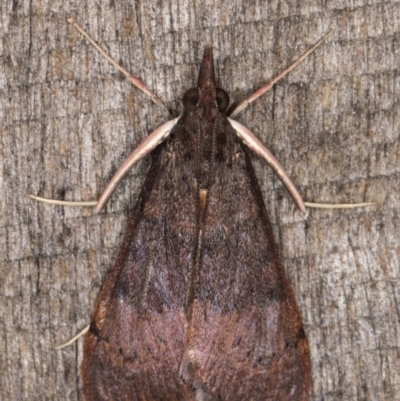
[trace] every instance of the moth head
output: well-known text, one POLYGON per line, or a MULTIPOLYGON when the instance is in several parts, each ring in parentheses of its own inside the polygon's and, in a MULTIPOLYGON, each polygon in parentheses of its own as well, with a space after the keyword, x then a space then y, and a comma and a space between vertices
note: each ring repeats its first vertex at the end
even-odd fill
POLYGON ((229 96, 226 91, 220 88, 216 88, 212 46, 205 46, 203 57, 200 67, 198 82, 198 86, 188 89, 183 96, 183 104, 186 111, 193 111, 198 107, 208 108, 211 102, 217 105, 220 112, 224 112, 227 108, 229 104, 229 96))
MULTIPOLYGON (((192 87, 185 92, 182 100, 184 107, 186 111, 191 111, 195 110, 198 105, 199 101, 199 89, 196 87, 192 87)), ((219 112, 225 112, 228 107, 229 103, 229 95, 224 89, 220 88, 216 88, 216 100, 219 112)))

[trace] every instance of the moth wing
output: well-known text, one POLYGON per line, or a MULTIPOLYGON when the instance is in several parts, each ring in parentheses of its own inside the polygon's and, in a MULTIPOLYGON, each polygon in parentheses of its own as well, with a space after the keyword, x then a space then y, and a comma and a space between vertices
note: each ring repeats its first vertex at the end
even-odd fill
POLYGON ((208 214, 203 231, 200 266, 192 304, 187 343, 181 366, 181 375, 197 389, 199 396, 195 400, 254 400, 307 401, 309 396, 310 376, 309 351, 296 301, 282 265, 256 177, 249 158, 228 122, 224 120, 218 126, 217 141, 225 135, 225 145, 217 151, 215 178, 209 193, 208 214))
POLYGON ((93 315, 89 331, 85 340, 82 368, 85 395, 87 400, 192 400, 192 392, 179 377, 179 367, 186 336, 187 323, 184 308, 185 297, 190 275, 191 260, 194 243, 195 222, 194 181, 190 154, 194 144, 188 143, 178 122, 166 143, 156 148, 152 154, 153 160, 135 209, 129 223, 123 243, 114 266, 103 288, 93 315))

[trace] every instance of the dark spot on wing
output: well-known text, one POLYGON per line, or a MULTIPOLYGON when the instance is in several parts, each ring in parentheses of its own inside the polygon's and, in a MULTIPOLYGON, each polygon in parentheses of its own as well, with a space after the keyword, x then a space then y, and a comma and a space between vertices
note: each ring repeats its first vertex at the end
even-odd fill
POLYGON ((129 284, 124 280, 118 280, 114 288, 115 294, 117 298, 117 299, 122 300, 126 300, 126 299, 129 295, 129 284))
POLYGON ((297 348, 299 343, 306 338, 306 336, 303 328, 301 327, 298 331, 294 340, 295 341, 287 341, 286 344, 286 348, 297 348))
POLYGON ((99 330, 96 325, 95 322, 91 322, 89 330, 89 332, 95 336, 95 337, 100 338, 100 334, 99 330))
POLYGON ((285 298, 285 294, 284 294, 282 286, 275 286, 277 287, 272 287, 267 289, 265 293, 265 297, 270 301, 274 301, 278 302, 282 301, 283 298, 285 298))
POLYGON ((302 340, 306 338, 306 337, 303 327, 301 327, 298 332, 296 337, 297 337, 298 340, 302 340))

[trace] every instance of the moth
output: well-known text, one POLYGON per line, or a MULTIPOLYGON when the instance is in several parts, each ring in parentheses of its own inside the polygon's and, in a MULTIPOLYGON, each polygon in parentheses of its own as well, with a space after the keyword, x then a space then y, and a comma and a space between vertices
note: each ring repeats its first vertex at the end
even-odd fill
MULTIPOLYGON (((183 97, 184 112, 181 116, 166 123, 151 134, 132 154, 117 172, 97 204, 96 211, 100 210, 120 180, 138 159, 151 152, 152 162, 130 221, 115 263, 98 299, 85 340, 82 370, 85 400, 182 400, 211 401, 260 400, 305 401, 309 399, 310 375, 309 348, 298 307, 279 255, 258 183, 247 152, 248 146, 267 160, 282 179, 301 210, 305 210, 304 204, 290 179, 277 161, 251 132, 225 114, 229 104, 229 96, 224 90, 216 87, 212 48, 207 45, 201 62, 197 86, 186 91, 183 97)), ((138 78, 129 76, 132 82, 151 96, 156 103, 163 104, 138 78)), ((238 108, 237 112, 272 86, 274 82, 258 91, 238 108)), ((327 35, 302 57, 304 58, 327 38, 327 35)), ((76 21, 70 21, 82 31, 76 21)))

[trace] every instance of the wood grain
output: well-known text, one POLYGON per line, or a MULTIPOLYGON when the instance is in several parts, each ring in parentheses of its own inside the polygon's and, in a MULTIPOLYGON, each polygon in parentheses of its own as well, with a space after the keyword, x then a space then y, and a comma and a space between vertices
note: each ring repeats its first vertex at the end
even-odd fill
POLYGON ((177 115, 181 109, 180 96, 195 83, 204 44, 213 44, 218 85, 226 89, 237 104, 287 66, 329 30, 335 31, 329 40, 283 81, 236 118, 261 138, 285 167, 306 200, 326 202, 378 201, 377 208, 331 211, 311 210, 305 217, 300 214, 277 178, 261 160, 253 159, 287 272, 297 297, 310 343, 313 372, 312 400, 392 400, 400 398, 400 332, 399 287, 400 245, 399 240, 400 132, 399 70, 400 2, 328 2, 194 1, 99 1, 84 5, 77 1, 30 2, 9 0, 0 4, 0 156, 0 241, 3 250, 0 266, 0 400, 82 400, 79 366, 82 358, 82 341, 62 351, 52 349, 86 326, 92 309, 119 247, 129 217, 150 162, 145 160, 128 175, 102 214, 95 216, 89 210, 37 204, 26 197, 27 192, 60 199, 90 200, 98 197, 120 163, 147 134, 169 118, 165 113, 131 85, 90 47, 66 20, 75 16, 108 52, 155 91, 177 115))

